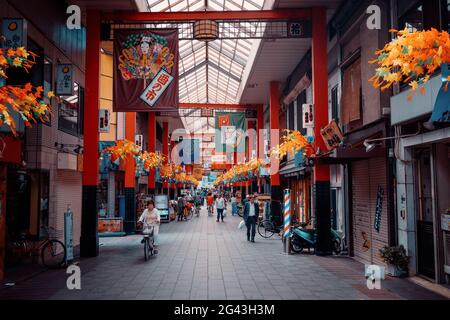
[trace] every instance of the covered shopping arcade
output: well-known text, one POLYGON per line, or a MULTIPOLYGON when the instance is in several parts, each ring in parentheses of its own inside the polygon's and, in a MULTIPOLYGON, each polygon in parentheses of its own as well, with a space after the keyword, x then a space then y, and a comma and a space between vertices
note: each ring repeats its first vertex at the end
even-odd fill
MULTIPOLYGON (((314 131, 315 136, 320 136, 320 128, 328 124, 328 104, 327 97, 328 85, 327 62, 327 20, 340 1, 323 1, 312 6, 309 2, 300 4, 290 1, 277 1, 271 9, 269 3, 257 4, 253 1, 244 1, 234 9, 232 3, 220 5, 215 1, 188 1, 185 7, 165 1, 149 1, 147 10, 136 12, 114 10, 114 3, 103 6, 102 0, 86 4, 87 45, 86 50, 86 102, 84 148, 84 163, 89 163, 83 173, 83 195, 81 252, 82 256, 95 256, 98 252, 96 193, 98 182, 98 140, 97 123, 100 93, 100 58, 101 50, 113 52, 113 40, 116 29, 163 28, 167 27, 178 28, 180 49, 179 84, 179 111, 165 113, 148 111, 148 151, 155 152, 155 127, 159 117, 163 120, 164 140, 170 127, 173 131, 180 118, 185 130, 194 135, 215 128, 210 119, 190 117, 198 108, 206 108, 215 112, 228 111, 235 109, 256 110, 259 155, 264 144, 262 105, 268 104, 270 112, 270 139, 273 148, 279 143, 280 130, 284 126, 280 122, 281 81, 311 47, 312 79, 312 97, 315 108, 314 131), (193 27, 197 21, 214 21, 219 29, 216 40, 204 41, 195 39, 193 27), (294 26, 302 29, 296 33, 289 29, 294 26)), ((316 191, 314 203, 318 232, 318 254, 327 254, 331 251, 327 234, 320 231, 330 229, 329 213, 329 170, 327 165, 315 165, 314 170, 314 184, 316 191)), ((132 212, 135 199, 135 177, 133 164, 128 163, 125 172, 126 208, 132 212)), ((278 201, 282 201, 282 189, 278 171, 270 176, 271 195, 278 201)), ((135 112, 126 112, 125 138, 132 141, 135 137, 135 112)), ((155 189, 155 173, 149 173, 149 189, 155 189)), ((319 148, 325 150, 323 139, 316 139, 319 148)), ((168 143, 163 143, 162 153, 168 155, 168 143)))

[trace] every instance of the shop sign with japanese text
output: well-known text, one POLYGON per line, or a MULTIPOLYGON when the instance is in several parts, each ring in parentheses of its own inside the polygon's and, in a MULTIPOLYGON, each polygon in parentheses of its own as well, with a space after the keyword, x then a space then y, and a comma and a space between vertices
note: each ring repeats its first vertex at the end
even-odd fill
POLYGON ((147 103, 151 108, 156 104, 158 100, 168 87, 174 78, 163 68, 153 80, 150 84, 141 95, 141 99, 147 103))

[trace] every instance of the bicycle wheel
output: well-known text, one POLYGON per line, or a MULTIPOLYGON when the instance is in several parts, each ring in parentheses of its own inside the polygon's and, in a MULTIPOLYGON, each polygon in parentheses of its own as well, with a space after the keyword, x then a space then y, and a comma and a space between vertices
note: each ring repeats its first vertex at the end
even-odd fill
POLYGON ((56 268, 60 268, 64 263, 66 258, 66 247, 61 241, 53 239, 48 241, 43 247, 41 252, 41 256, 42 262, 46 267, 52 269, 56 268))
POLYGON ((262 220, 258 225, 258 233, 264 238, 268 238, 272 237, 274 233, 274 228, 275 230, 273 223, 269 220, 262 220))
POLYGON ((144 245, 144 255, 145 261, 148 261, 148 257, 149 259, 148 254, 149 251, 148 246, 149 248, 148 238, 145 238, 144 245))

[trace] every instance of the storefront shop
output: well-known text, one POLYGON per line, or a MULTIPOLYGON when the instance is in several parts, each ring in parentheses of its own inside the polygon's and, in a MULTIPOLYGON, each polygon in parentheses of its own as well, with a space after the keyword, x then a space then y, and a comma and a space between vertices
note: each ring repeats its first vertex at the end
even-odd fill
POLYGON ((418 95, 409 103, 406 98, 410 91, 403 92, 391 98, 392 111, 391 120, 399 137, 396 141, 397 175, 397 202, 398 240, 400 244, 404 245, 410 256, 410 275, 418 274, 435 283, 450 283, 450 233, 449 229, 450 213, 450 199, 449 195, 450 183, 450 129, 448 123, 448 91, 440 89, 444 86, 441 80, 441 75, 437 75, 425 85, 425 96, 418 95), (420 125, 418 130, 417 121, 420 125))

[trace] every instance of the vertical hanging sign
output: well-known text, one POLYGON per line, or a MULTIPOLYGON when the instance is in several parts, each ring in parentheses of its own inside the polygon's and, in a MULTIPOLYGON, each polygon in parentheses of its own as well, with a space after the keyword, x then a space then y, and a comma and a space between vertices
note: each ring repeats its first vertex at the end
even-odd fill
POLYGON ((3 48, 6 49, 11 48, 16 49, 20 47, 26 47, 27 35, 27 24, 26 20, 19 18, 5 18, 2 22, 2 34, 5 38, 3 48))
POLYGON ((378 186, 377 198, 376 205, 375 219, 374 224, 374 229, 379 233, 380 231, 382 216, 381 217, 382 213, 384 194, 384 189, 381 187, 383 186, 378 186))
POLYGON ((71 64, 60 64, 57 66, 56 91, 56 95, 65 96, 72 96, 73 94, 73 65, 71 64))
POLYGON ((68 208, 64 215, 64 238, 66 250, 66 262, 70 262, 74 259, 73 250, 73 214, 69 206, 68 208))
POLYGON ((100 109, 99 112, 99 132, 102 133, 109 133, 110 131, 110 117, 109 110, 107 109, 100 109))
POLYGON ((135 143, 139 150, 140 151, 144 150, 143 149, 143 135, 135 135, 135 143))
POLYGON ((303 117, 303 127, 306 128, 314 128, 314 108, 312 104, 304 104, 302 105, 303 117))

